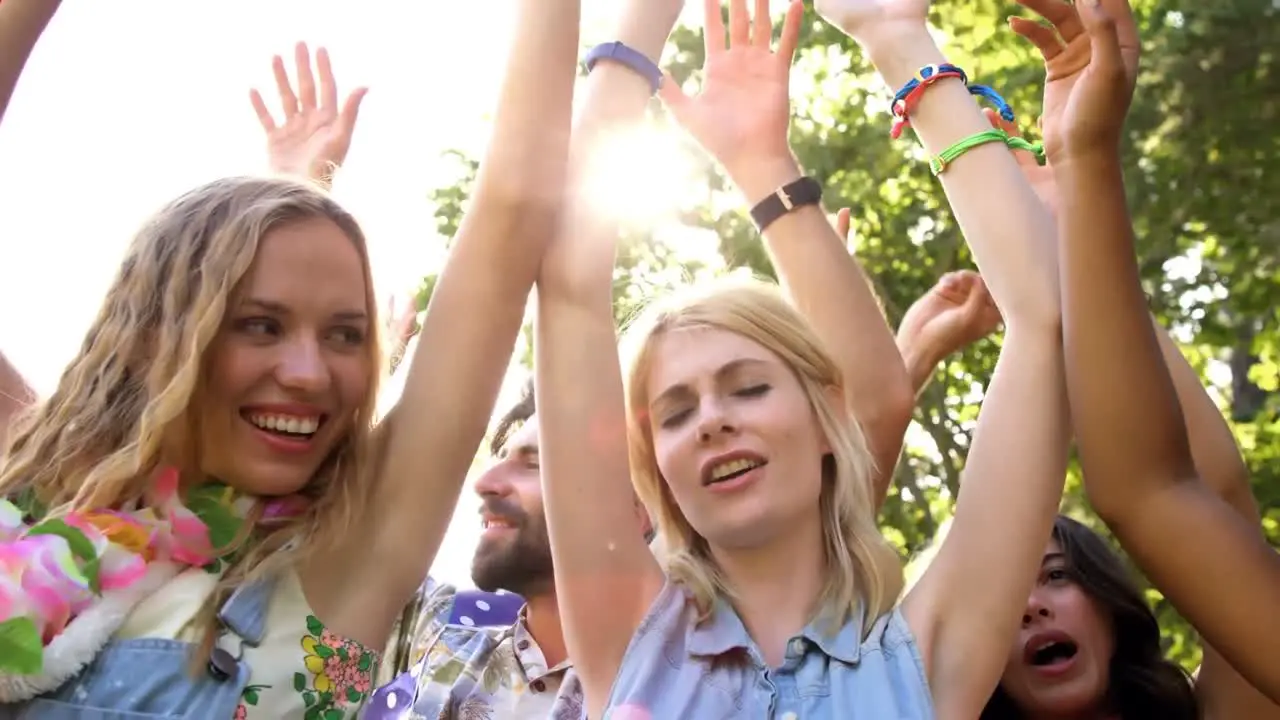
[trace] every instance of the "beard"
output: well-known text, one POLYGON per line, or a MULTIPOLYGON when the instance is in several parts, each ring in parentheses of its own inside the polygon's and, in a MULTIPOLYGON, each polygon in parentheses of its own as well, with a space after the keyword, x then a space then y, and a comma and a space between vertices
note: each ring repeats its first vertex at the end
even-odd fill
POLYGON ((513 520, 519 520, 514 536, 483 539, 474 556, 472 566, 472 579, 478 589, 487 592, 505 590, 525 597, 549 590, 554 582, 552 558, 547 530, 543 521, 530 522, 528 516, 522 515, 518 518, 509 516, 513 520))

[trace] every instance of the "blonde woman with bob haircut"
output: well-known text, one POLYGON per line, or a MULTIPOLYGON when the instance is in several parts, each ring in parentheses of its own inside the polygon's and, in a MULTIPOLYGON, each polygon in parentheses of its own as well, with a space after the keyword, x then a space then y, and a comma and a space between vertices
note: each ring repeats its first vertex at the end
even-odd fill
MULTIPOLYGON (((50 397, 13 426, 0 471, 0 716, 40 720, 80 717, 220 718, 353 717, 369 693, 393 621, 432 563, 496 397, 562 194, 577 45, 579 0, 522 0, 493 134, 469 212, 430 303, 401 402, 372 434, 377 383, 383 365, 365 237, 354 219, 314 185, 278 179, 229 178, 192 190, 160 210, 135 237, 82 346, 50 397)), ((29 51, 58 4, 53 0, 6 0, 0 7, 0 47, 29 51)), ((310 77, 306 47, 300 47, 297 94, 277 62, 286 119, 337 103, 324 52, 319 89, 310 77)), ((12 88, 21 65, 0 58, 0 88, 12 88)))
MULTIPOLYGON (((845 391, 852 382, 801 313, 783 301, 776 289, 756 283, 708 286, 657 303, 627 331, 624 376, 610 308, 613 250, 609 235, 571 215, 544 261, 539 278, 535 368, 540 411, 542 481, 565 639, 584 689, 589 718, 631 718, 977 718, 1001 675, 1056 514, 1066 468, 1068 432, 1056 276, 1046 258, 1053 250, 1054 226, 1005 147, 982 146, 955 161, 940 179, 1007 326, 1002 354, 983 402, 951 531, 930 570, 903 598, 900 560, 876 528, 873 454, 845 391), (656 560, 643 543, 632 506, 633 484, 660 531, 656 560)), ((705 0, 707 60, 701 93, 692 97, 673 87, 662 98, 717 158, 751 207, 803 175, 787 144, 789 71, 804 11, 800 1, 788 6, 776 52, 767 1, 730 0, 726 24, 719 0, 705 0)), ((862 44, 891 87, 900 87, 922 67, 944 61, 925 28, 927 4, 918 0, 843 0, 819 5, 862 44)), ((916 132, 932 154, 990 126, 974 100, 959 82, 941 81, 926 92, 911 117, 916 132)), ((763 231, 815 242, 831 229, 819 203, 794 203, 763 231)))

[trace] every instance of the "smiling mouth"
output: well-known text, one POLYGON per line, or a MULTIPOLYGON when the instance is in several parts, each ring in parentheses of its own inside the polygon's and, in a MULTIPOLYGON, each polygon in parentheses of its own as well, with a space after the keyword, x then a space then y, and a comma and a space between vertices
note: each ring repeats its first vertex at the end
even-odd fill
POLYGON ((327 415, 301 416, 286 415, 275 413, 258 413, 246 411, 241 411, 241 416, 258 430, 285 438, 297 440, 307 440, 312 439, 327 420, 327 415))

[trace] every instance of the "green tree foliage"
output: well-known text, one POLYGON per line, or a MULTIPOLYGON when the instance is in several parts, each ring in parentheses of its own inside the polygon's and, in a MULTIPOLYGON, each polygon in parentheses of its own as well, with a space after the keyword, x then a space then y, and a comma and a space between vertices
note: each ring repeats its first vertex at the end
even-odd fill
MULTIPOLYGON (((1280 541, 1280 254, 1280 174, 1270 171, 1280 157, 1280 137, 1270 130, 1280 118, 1280 6, 1270 0, 1135 0, 1144 38, 1143 70, 1129 125, 1126 168, 1144 281, 1158 315, 1184 344, 1184 351, 1221 397, 1248 459, 1269 540, 1280 541)), ((915 141, 888 138, 888 92, 854 43, 810 13, 793 76, 793 147, 807 170, 824 181, 827 208, 853 207, 854 252, 873 279, 891 324, 946 271, 973 265, 967 248, 915 141)), ((999 351, 999 339, 993 337, 946 361, 920 400, 906 451, 881 518, 884 531, 908 556, 925 548, 950 511, 984 389, 999 351)), ((620 245, 615 297, 621 323, 649 298, 702 273, 742 268, 773 278, 772 268, 744 212, 713 210, 734 205, 711 200, 731 196, 726 180, 707 162, 707 193, 681 209, 684 223, 716 232, 724 265, 678 266, 668 245, 648 241, 643 231, 631 231, 620 245)), ((1006 28, 1005 18, 1021 11, 1016 4, 995 0, 939 0, 931 18, 946 40, 951 60, 965 68, 975 80, 999 89, 1019 112, 1021 125, 1033 134, 1044 74, 1036 52, 1006 28)), ((441 233, 450 237, 456 230, 478 164, 459 154, 460 181, 433 194, 441 233)), ((1160 616, 1170 654, 1190 668, 1198 664, 1200 652, 1193 632, 1152 589, 1148 595, 1160 616)), ((668 67, 679 81, 695 80, 704 55, 699 31, 681 28, 674 34, 668 67)), ((1074 468, 1063 507, 1099 530, 1102 525, 1088 513, 1074 468)), ((424 308, 435 278, 424 279, 418 305, 424 308)))

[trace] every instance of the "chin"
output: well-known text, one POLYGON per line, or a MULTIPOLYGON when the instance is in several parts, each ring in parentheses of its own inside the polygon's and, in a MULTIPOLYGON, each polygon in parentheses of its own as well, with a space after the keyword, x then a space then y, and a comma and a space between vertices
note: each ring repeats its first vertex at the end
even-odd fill
POLYGON ((264 497, 279 497, 295 494, 306 488, 314 475, 314 471, 303 472, 296 468, 255 468, 245 468, 242 472, 228 475, 227 484, 243 493, 264 497))

